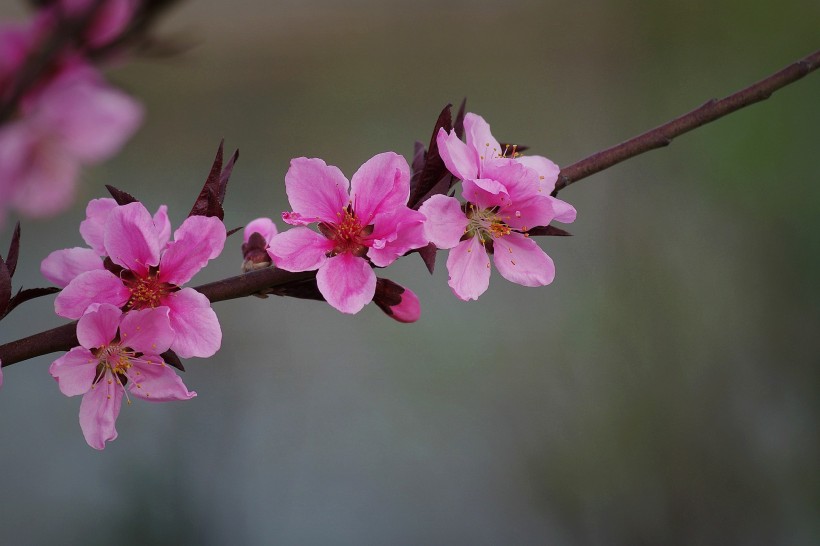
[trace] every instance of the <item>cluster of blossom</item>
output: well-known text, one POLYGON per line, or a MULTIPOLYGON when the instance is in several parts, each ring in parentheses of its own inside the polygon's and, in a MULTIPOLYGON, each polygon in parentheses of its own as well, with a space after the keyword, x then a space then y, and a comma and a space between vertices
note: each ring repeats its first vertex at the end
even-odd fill
MULTIPOLYGON (((461 300, 477 299, 488 287, 491 255, 502 277, 527 287, 551 284, 555 274, 551 258, 528 236, 530 228, 575 220, 575 208, 551 195, 560 169, 546 158, 511 153, 492 136, 489 125, 479 115, 467 114, 463 120, 465 144, 454 130, 439 129, 435 140, 446 175, 462 181, 463 202, 449 195, 450 186, 411 206, 411 168, 403 157, 390 151, 372 157, 348 180, 339 169, 315 158, 293 158, 284 180, 291 210, 282 214, 283 221, 293 227, 280 233, 271 218, 258 218, 244 227, 243 271, 272 267, 291 272, 317 271, 308 290, 297 296, 324 300, 343 313, 357 313, 371 300, 396 321, 413 322, 420 317, 419 299, 413 292, 375 274, 374 269, 384 268, 410 252, 425 248, 450 249, 447 265, 451 290, 461 300)), ((80 345, 55 361, 50 369, 64 395, 83 395, 79 421, 88 444, 100 450, 118 435, 114 424, 126 392, 149 401, 184 400, 195 396, 168 366, 163 355, 209 357, 220 348, 221 328, 206 296, 191 288, 181 287, 221 251, 227 238, 219 202, 218 216, 190 215, 172 237, 165 205, 152 216, 139 201, 120 205, 113 199, 97 199, 90 202, 79 230, 88 247, 53 251, 41 264, 42 274, 62 289, 55 301, 55 311, 62 317, 78 319, 77 335, 80 345)), ((224 194, 224 172, 222 184, 216 190, 205 188, 202 195, 224 194)))
POLYGON ((0 28, 0 105, 6 108, 13 106, 12 118, 0 128, 0 225, 9 206, 31 217, 51 215, 68 207, 73 200, 76 182, 82 166, 100 162, 114 155, 137 129, 143 117, 142 106, 125 93, 109 85, 88 59, 89 53, 114 43, 128 26, 138 6, 138 0, 107 0, 97 10, 80 41, 67 48, 61 48, 55 60, 34 83, 22 89, 20 79, 26 77, 26 62, 40 54, 46 42, 65 21, 82 16, 94 3, 90 0, 56 0, 39 9, 30 21, 0 28))

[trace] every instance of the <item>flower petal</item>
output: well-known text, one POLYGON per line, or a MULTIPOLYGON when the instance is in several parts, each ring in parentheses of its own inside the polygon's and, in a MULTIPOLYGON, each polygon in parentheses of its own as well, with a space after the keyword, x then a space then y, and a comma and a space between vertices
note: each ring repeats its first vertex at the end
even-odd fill
POLYGON ((475 150, 477 155, 489 159, 500 156, 504 151, 498 141, 492 136, 489 124, 479 115, 472 113, 467 113, 464 118, 464 129, 467 146, 475 150))
POLYGON ((410 169, 405 158, 393 152, 386 152, 377 155, 367 161, 358 169, 351 179, 351 188, 350 197, 354 212, 363 227, 371 224, 374 216, 380 213, 389 213, 400 207, 406 207, 409 194, 410 169))
POLYGON ((196 396, 195 392, 189 391, 175 371, 159 357, 148 358, 149 362, 132 361, 133 365, 126 374, 129 379, 128 387, 131 394, 144 400, 156 402, 191 399, 196 396))
POLYGON ((175 333, 171 326, 169 315, 171 310, 165 306, 160 306, 155 308, 130 311, 123 316, 119 327, 121 340, 123 345, 141 353, 153 355, 159 355, 169 349, 175 337, 175 333))
POLYGON ((511 205, 500 208, 499 213, 506 224, 515 229, 526 230, 538 226, 543 226, 548 225, 554 218, 555 214, 552 197, 539 195, 529 199, 513 202, 511 205))
POLYGON ((412 249, 419 248, 427 245, 428 240, 424 233, 424 214, 403 206, 395 212, 379 214, 374 218, 375 227, 372 234, 364 241, 371 246, 366 254, 377 267, 385 267, 393 263, 396 259, 412 249))
POLYGON ((74 347, 67 353, 54 361, 49 368, 50 374, 57 380, 60 391, 67 396, 72 396, 84 394, 90 390, 95 379, 98 360, 89 350, 83 347, 74 347))
POLYGON ((314 217, 330 222, 335 222, 339 213, 346 207, 349 201, 348 192, 349 182, 338 168, 334 166, 328 166, 323 160, 316 158, 309 159, 304 157, 291 160, 290 167, 285 175, 286 191, 293 211, 304 217, 314 217))
POLYGON ((449 133, 440 127, 437 137, 437 144, 440 155, 448 170, 457 177, 463 180, 473 179, 479 177, 479 158, 474 149, 470 148, 458 138, 454 130, 449 133))
POLYGON ((269 244, 268 252, 275 265, 279 268, 294 272, 318 269, 325 262, 327 253, 333 249, 334 243, 330 240, 306 227, 298 227, 278 234, 272 238, 269 244))
POLYGON ((185 288, 162 299, 162 304, 170 307, 171 311, 169 315, 171 326, 175 333, 175 337, 170 348, 183 358, 198 357, 209 357, 216 353, 221 345, 222 334, 220 325, 207 297, 191 288, 185 288))
POLYGON ((352 314, 359 312, 363 307, 373 299, 376 285, 376 276, 366 259, 356 257, 349 253, 343 253, 327 260, 319 269, 317 275, 317 285, 320 291, 330 305, 342 312, 352 314))
POLYGON ((152 217, 145 207, 139 201, 112 209, 106 222, 104 238, 104 244, 106 252, 113 262, 142 276, 147 274, 149 266, 155 266, 159 265, 160 251, 159 239, 152 217))
POLYGON ((560 167, 550 160, 542 156, 533 156, 526 155, 516 158, 516 162, 534 170, 539 176, 539 185, 541 193, 548 195, 554 190, 560 171, 560 167))
POLYGON ((86 243, 100 256, 106 255, 106 251, 104 245, 104 232, 106 222, 111 211, 118 206, 115 200, 110 198, 91 199, 86 208, 86 219, 81 222, 80 227, 80 233, 86 243))
POLYGON ((130 291, 124 286, 119 278, 107 270, 95 270, 80 274, 67 285, 57 296, 54 303, 56 314, 66 318, 79 319, 90 305, 94 303, 109 303, 117 307, 122 307, 130 297, 130 291))
POLYGON ((555 270, 552 259, 531 239, 516 233, 511 234, 494 240, 494 262, 500 273, 505 279, 518 284, 531 287, 548 285, 554 280, 555 270))
POLYGON ((90 390, 85 394, 81 403, 79 415, 80 425, 87 443, 95 449, 102 450, 105 446, 105 442, 114 440, 118 436, 115 425, 121 406, 124 389, 113 377, 111 373, 107 372, 101 381, 92 386, 90 390))
POLYGON ((549 193, 539 192, 540 180, 535 170, 510 160, 502 159, 486 162, 482 177, 496 180, 503 185, 510 200, 514 202, 538 196, 545 196, 549 193))
POLYGON ((554 220, 564 223, 571 223, 575 221, 577 214, 576 209, 568 203, 559 199, 550 196, 549 198, 551 201, 555 214, 554 220))
POLYGON ((123 314, 119 308, 110 304, 104 303, 91 310, 87 311, 79 320, 76 330, 78 339, 81 345, 87 349, 99 348, 109 344, 115 338, 120 321, 123 314))
POLYGON ((153 217, 153 221, 157 234, 158 242, 160 249, 164 249, 171 237, 171 224, 167 212, 167 205, 161 205, 157 210, 153 217))
POLYGON ((477 236, 459 243, 455 248, 451 249, 446 263, 449 275, 449 285, 457 297, 465 301, 475 300, 486 291, 489 285, 490 271, 490 262, 486 251, 477 236))
POLYGON ((468 220, 461 208, 461 204, 457 199, 443 195, 434 195, 424 202, 418 210, 427 217, 424 224, 425 237, 437 247, 443 249, 450 249, 457 245, 465 232, 468 220))
POLYGON ((69 249, 58 250, 51 253, 41 262, 40 271, 44 277, 60 288, 64 288, 76 277, 84 272, 103 269, 103 262, 99 255, 92 249, 76 247, 69 249))
POLYGON ((218 256, 223 249, 226 238, 226 232, 224 224, 217 217, 197 216, 188 217, 174 234, 174 241, 168 244, 166 249, 160 260, 159 280, 180 286, 186 283, 212 259, 218 256))
POLYGON ((246 244, 249 240, 250 236, 254 233, 260 233, 269 245, 271 240, 278 232, 276 225, 270 218, 263 217, 250 221, 244 229, 243 235, 243 239, 246 244))
POLYGON ((508 205, 511 201, 510 197, 504 185, 500 182, 496 180, 479 178, 474 180, 464 180, 462 184, 462 194, 465 199, 483 209, 508 205))

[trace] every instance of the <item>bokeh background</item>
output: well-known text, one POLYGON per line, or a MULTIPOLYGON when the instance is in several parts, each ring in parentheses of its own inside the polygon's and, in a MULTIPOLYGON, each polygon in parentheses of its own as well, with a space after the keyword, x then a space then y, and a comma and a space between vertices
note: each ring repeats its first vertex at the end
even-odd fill
MULTIPOLYGON (((813 74, 762 103, 679 138, 671 147, 639 157, 570 187, 560 194, 580 211, 570 237, 539 240, 557 263, 557 279, 549 288, 527 289, 493 276, 490 289, 478 302, 460 303, 448 290, 443 253, 432 278, 416 255, 400 261, 386 272, 421 295, 423 319, 409 326, 390 321, 373 305, 351 318, 317 302, 253 298, 216 305, 224 332, 223 349, 213 359, 188 361, 184 379, 200 396, 187 403, 124 406, 117 426, 121 436, 100 453, 85 445, 77 420, 79 400, 63 397, 46 371, 55 354, 7 368, 0 398, 0 543, 5 545, 86 544, 817 544, 820 540, 820 445, 817 428, 820 351, 820 76, 813 74)), ((349 175, 370 156, 389 149, 410 156, 414 139, 427 141, 440 108, 467 95, 469 109, 484 115, 499 138, 524 144, 564 166, 761 78, 819 47, 820 2, 748 2, 744 0, 519 2, 472 1, 189 0, 167 16, 160 33, 189 47, 172 58, 135 60, 109 72, 110 79, 145 102, 146 125, 115 160, 85 173, 78 201, 68 213, 48 221, 24 221, 19 283, 44 286, 37 265, 51 250, 82 244, 77 229, 88 199, 103 196, 106 182, 132 192, 152 208, 167 202, 175 225, 181 222, 206 174, 219 140, 242 150, 225 206, 229 228, 287 209, 283 179, 292 156, 322 157, 349 175)), ((20 308, 0 325, 0 343, 61 324, 46 298, 20 308)), ((238 273, 241 257, 236 236, 221 257, 194 280, 205 282, 238 273)), ((2 18, 23 17, 21 5, 3 2, 2 18)), ((9 223, 0 229, 3 246, 11 235, 9 223)))

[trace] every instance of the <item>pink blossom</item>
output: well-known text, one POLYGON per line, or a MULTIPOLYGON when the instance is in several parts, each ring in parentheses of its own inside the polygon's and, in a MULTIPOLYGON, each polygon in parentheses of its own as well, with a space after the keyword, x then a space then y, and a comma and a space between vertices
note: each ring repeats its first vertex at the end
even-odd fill
POLYGON ((268 252, 269 246, 272 239, 278 232, 277 228, 272 220, 268 218, 257 218, 246 225, 243 235, 244 235, 242 248, 243 258, 242 271, 246 272, 271 266, 271 258, 268 252))
POLYGON ((513 154, 509 157, 492 136, 486 123, 479 115, 467 114, 464 124, 468 144, 463 143, 453 132, 439 131, 437 142, 443 160, 450 171, 464 181, 462 193, 468 204, 463 205, 454 198, 443 195, 432 196, 418 209, 426 216, 425 233, 429 240, 439 248, 452 249, 447 260, 450 287, 459 298, 465 300, 477 299, 488 288, 490 275, 490 253, 500 274, 508 280, 526 286, 542 286, 553 282, 555 270, 553 262, 527 234, 528 228, 547 225, 553 220, 571 223, 575 218, 575 209, 570 205, 549 195, 554 187, 559 170, 550 160, 537 156, 526 158, 513 154))
POLYGON ((142 118, 142 107, 126 94, 105 84, 97 72, 87 66, 77 65, 63 71, 45 87, 26 100, 22 117, 0 129, 0 189, 7 198, 3 203, 13 206, 25 214, 36 217, 54 214, 66 208, 72 202, 80 167, 100 162, 115 154, 138 127, 142 118))
POLYGON ((411 323, 417 321, 420 317, 421 312, 419 299, 413 291, 385 278, 378 278, 373 302, 386 314, 391 318, 399 322, 406 323, 411 323))
POLYGON ((80 319, 77 325, 77 335, 80 345, 53 362, 49 371, 57 381, 61 392, 67 396, 83 395, 79 416, 81 428, 88 445, 101 451, 107 442, 117 438, 115 424, 127 386, 131 395, 152 402, 190 399, 197 394, 189 391, 178 376, 163 360, 160 354, 168 350, 175 336, 169 317, 169 308, 164 307, 136 310, 124 313, 112 304, 93 305, 80 319))
MULTIPOLYGON (((100 268, 86 249, 73 249, 49 256, 40 268, 46 271, 59 271, 61 266, 81 268, 85 262, 90 268, 71 279, 54 274, 50 277, 58 283, 68 280, 67 284, 55 300, 55 310, 58 315, 74 319, 80 318, 91 304, 109 303, 127 311, 168 306, 171 326, 176 335, 170 347, 183 358, 212 356, 221 345, 221 328, 207 298, 192 288, 180 288, 212 259, 221 253, 227 236, 224 225, 217 217, 191 216, 174 232, 174 240, 169 242, 165 224, 167 217, 162 208, 153 218, 140 202, 114 207, 107 214, 103 231, 102 249, 113 264, 110 269, 100 268)), ((92 226, 103 215, 106 204, 97 202, 87 227, 92 226)), ((98 242, 99 230, 88 228, 84 234, 93 248, 98 242)))
POLYGON ((385 267, 410 250, 424 246, 427 242, 423 232, 424 215, 408 208, 410 170, 405 159, 391 151, 373 157, 360 167, 349 182, 339 169, 319 159, 298 158, 293 160, 286 175, 286 189, 293 211, 283 213, 283 220, 291 225, 300 226, 318 222, 319 234, 306 227, 296 227, 273 237, 268 251, 276 266, 289 271, 317 270, 318 289, 330 305, 345 313, 356 313, 372 300, 376 287, 376 277, 371 266, 385 267))

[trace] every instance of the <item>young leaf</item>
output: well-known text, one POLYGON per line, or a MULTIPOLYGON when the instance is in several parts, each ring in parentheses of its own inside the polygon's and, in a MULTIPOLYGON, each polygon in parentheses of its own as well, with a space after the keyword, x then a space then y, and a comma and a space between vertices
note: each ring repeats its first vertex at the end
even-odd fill
POLYGON ((418 250, 419 253, 431 275, 434 271, 437 248, 433 243, 429 243, 428 245, 418 250))
POLYGON ((439 154, 436 141, 438 132, 442 128, 448 131, 452 130, 451 104, 448 104, 441 112, 434 127, 429 147, 426 156, 423 167, 419 173, 414 173, 414 179, 411 179, 411 191, 408 206, 415 209, 422 203, 421 198, 428 194, 431 188, 448 172, 439 154))
POLYGON ((235 164, 239 156, 238 149, 232 155, 227 164, 223 165, 224 140, 221 141, 209 174, 188 216, 199 215, 216 217, 223 221, 224 217, 223 205, 228 182, 235 164))
POLYGON ((464 124, 463 124, 466 111, 466 96, 460 105, 453 127, 454 130, 459 139, 464 139, 464 124))
POLYGON ((20 235, 20 224, 18 220, 16 224, 12 237, 8 253, 5 261, 8 272, 10 278, 14 276, 18 259, 20 235))
POLYGON ((0 256, 0 317, 4 316, 10 301, 12 289, 10 274, 4 260, 0 256))
POLYGON ((173 351, 169 349, 169 350, 165 352, 160 355, 167 364, 185 373, 185 369, 180 359, 177 354, 173 351))
POLYGON ((560 228, 550 225, 546 226, 540 226, 529 229, 527 232, 530 236, 571 236, 572 234, 560 228))
POLYGON ((109 192, 117 203, 117 204, 121 206, 138 201, 137 199, 128 193, 118 189, 110 185, 105 186, 109 192))

